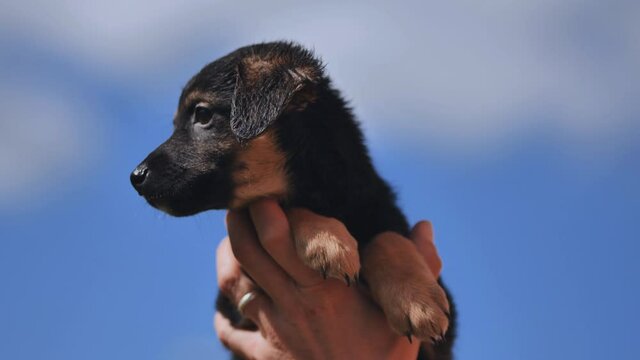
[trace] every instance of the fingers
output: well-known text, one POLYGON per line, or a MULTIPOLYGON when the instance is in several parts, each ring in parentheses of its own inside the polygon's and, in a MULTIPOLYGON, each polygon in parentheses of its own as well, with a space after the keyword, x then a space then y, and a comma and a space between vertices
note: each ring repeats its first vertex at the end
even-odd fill
POLYGON ((415 244, 419 252, 423 257, 435 278, 437 279, 440 275, 442 268, 442 262, 437 252, 434 242, 434 237, 432 225, 429 221, 419 221, 414 227, 411 232, 410 237, 415 244))
POLYGON ((253 331, 238 329, 233 327, 227 318, 216 312, 214 319, 214 326, 217 334, 223 345, 233 352, 235 354, 239 355, 243 358, 253 358, 256 354, 260 354, 265 347, 265 340, 259 331, 253 331))
POLYGON ((287 296, 294 285, 288 276, 263 248, 259 242, 255 231, 247 213, 242 211, 230 211, 227 215, 227 224, 231 248, 234 255, 238 262, 255 283, 268 294, 270 298, 277 302, 287 301, 287 296))
POLYGON ((258 235, 258 239, 264 248, 288 275, 293 279, 295 283, 304 286, 308 286, 318 283, 321 279, 320 275, 302 263, 296 251, 287 216, 275 200, 264 199, 256 202, 250 208, 250 213, 258 235))
POLYGON ((257 324, 258 318, 258 313, 260 309, 265 309, 272 305, 266 294, 262 293, 249 277, 244 274, 240 265, 235 258, 232 252, 228 236, 219 244, 216 257, 218 284, 221 292, 229 298, 232 303, 237 306, 241 298, 250 292, 254 292, 257 296, 246 304, 242 310, 242 315, 257 324))

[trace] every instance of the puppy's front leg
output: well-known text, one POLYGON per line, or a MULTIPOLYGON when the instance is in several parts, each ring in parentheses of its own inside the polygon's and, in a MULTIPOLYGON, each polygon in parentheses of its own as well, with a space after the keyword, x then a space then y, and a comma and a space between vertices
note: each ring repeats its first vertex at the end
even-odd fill
POLYGON ((360 269, 360 262, 357 242, 342 223, 336 219, 318 215, 303 209, 290 210, 288 215, 297 253, 301 260, 308 266, 322 273, 325 278, 332 277, 344 281, 348 285, 357 280, 360 269))
POLYGON ((412 243, 397 233, 386 232, 376 236, 373 240, 365 249, 363 256, 363 275, 368 284, 374 299, 382 308, 392 328, 396 332, 409 338, 415 336, 422 341, 436 341, 443 338, 449 324, 448 314, 449 306, 445 293, 431 273, 426 263, 412 243))

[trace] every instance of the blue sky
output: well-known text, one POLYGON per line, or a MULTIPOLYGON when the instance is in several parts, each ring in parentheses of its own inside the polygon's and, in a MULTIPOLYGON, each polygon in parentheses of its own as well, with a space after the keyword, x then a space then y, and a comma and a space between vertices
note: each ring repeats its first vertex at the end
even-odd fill
POLYGON ((69 0, 56 2, 32 1, 0 4, 0 211, 0 359, 217 359, 225 356, 211 328, 212 308, 216 293, 214 251, 224 233, 223 212, 210 212, 186 219, 173 219, 150 208, 135 194, 128 182, 129 171, 171 132, 171 121, 182 84, 204 64, 243 44, 270 39, 293 39, 315 48, 362 121, 377 167, 399 192, 401 204, 412 221, 432 219, 445 268, 443 273, 460 307, 460 335, 456 350, 460 359, 636 359, 640 353, 637 341, 640 301, 637 228, 640 218, 640 86, 637 81, 640 62, 640 6, 630 1, 529 1, 365 3, 244 2, 147 2, 69 0))

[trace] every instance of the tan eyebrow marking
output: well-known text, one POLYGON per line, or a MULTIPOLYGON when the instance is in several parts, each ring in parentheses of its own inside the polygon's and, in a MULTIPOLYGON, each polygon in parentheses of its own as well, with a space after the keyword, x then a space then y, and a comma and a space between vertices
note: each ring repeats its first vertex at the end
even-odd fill
POLYGON ((184 98, 183 104, 182 102, 181 106, 182 108, 186 108, 196 101, 210 101, 213 99, 212 98, 208 93, 197 90, 195 90, 191 92, 184 98))

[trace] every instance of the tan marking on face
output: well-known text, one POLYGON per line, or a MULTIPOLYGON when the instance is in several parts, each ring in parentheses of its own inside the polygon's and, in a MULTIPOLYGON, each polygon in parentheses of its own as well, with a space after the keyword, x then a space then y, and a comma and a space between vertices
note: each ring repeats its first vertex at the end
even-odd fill
POLYGON ((188 106, 195 101, 207 101, 211 100, 211 96, 208 93, 195 90, 191 92, 185 97, 183 104, 184 107, 188 106))
POLYGON ((422 256, 418 253, 417 249, 411 241, 395 233, 386 232, 377 236, 365 249, 362 261, 362 272, 370 288, 372 296, 383 310, 392 329, 401 335, 411 334, 422 341, 429 342, 433 339, 438 339, 442 337, 449 325, 447 314, 449 310, 449 304, 442 288, 438 284, 422 256))
POLYGON ((288 191, 288 184, 285 166, 285 154, 279 149, 271 132, 267 132, 252 140, 238 151, 233 167, 232 178, 234 184, 233 197, 230 203, 232 209, 244 207, 252 201, 266 197, 275 197, 279 199, 286 198, 288 191))

